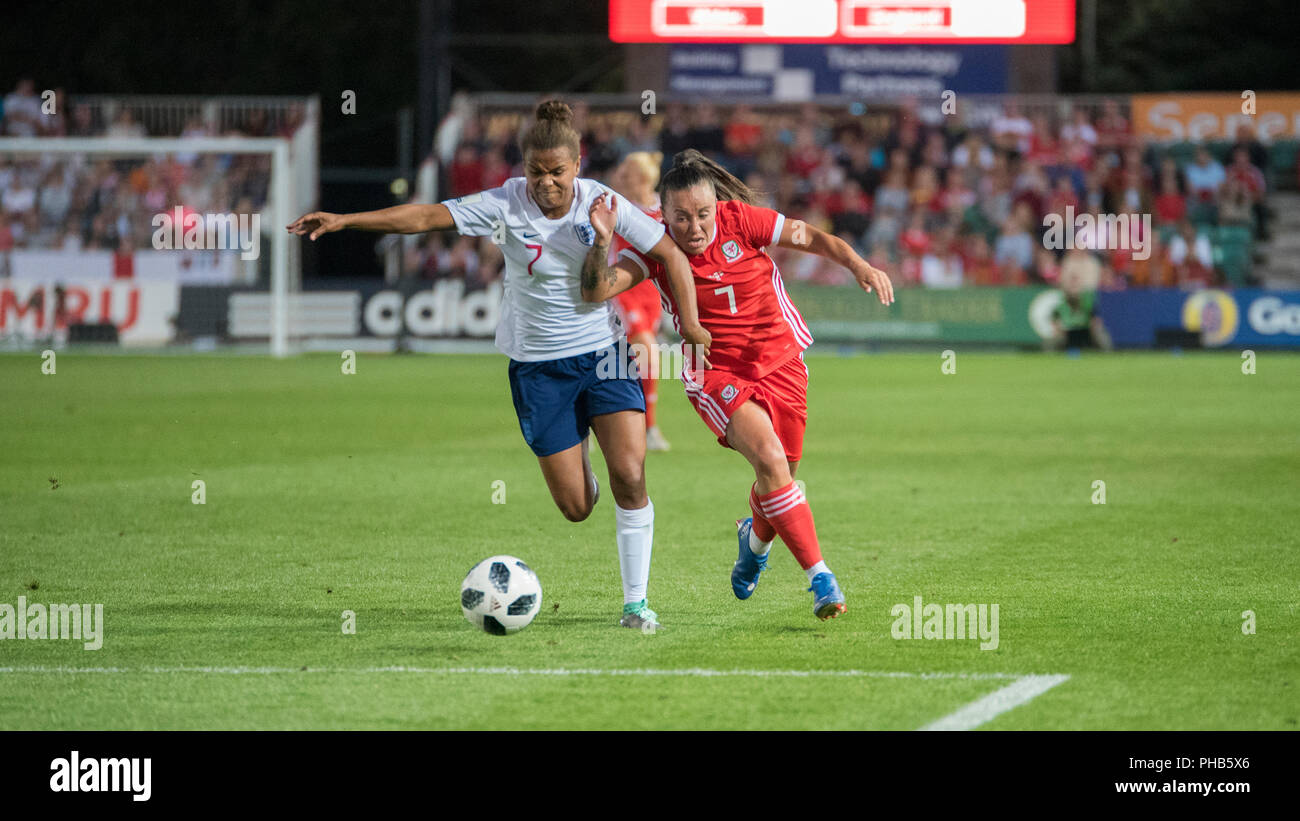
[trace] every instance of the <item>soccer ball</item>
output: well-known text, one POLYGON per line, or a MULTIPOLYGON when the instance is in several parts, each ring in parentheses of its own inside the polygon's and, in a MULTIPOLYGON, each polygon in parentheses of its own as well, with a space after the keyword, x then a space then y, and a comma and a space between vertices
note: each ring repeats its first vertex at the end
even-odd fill
POLYGON ((542 597, 541 585, 536 575, 527 564, 513 556, 499 555, 481 561, 471 569, 463 581, 461 589, 461 603, 463 614, 470 623, 493 635, 505 635, 519 631, 529 625, 540 609, 542 597))

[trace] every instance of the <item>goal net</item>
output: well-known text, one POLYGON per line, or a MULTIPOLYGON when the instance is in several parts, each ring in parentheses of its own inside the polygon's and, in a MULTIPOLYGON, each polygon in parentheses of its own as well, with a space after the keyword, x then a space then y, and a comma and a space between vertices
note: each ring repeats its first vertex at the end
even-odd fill
POLYGON ((288 355, 316 317, 301 295, 300 241, 283 227, 316 204, 317 115, 313 101, 302 102, 310 115, 287 136, 148 136, 0 137, 0 347, 21 348, 107 340, 128 347, 245 345, 269 350, 275 356, 288 355))

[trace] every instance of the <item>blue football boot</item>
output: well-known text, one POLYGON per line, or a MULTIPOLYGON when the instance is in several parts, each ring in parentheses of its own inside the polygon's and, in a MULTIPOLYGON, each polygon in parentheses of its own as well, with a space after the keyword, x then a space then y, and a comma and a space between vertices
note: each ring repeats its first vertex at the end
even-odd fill
POLYGON ((845 599, 833 573, 823 572, 814 576, 809 591, 814 592, 814 614, 820 619, 834 618, 846 611, 845 599))
POLYGON ((742 600, 747 599, 753 592, 758 582, 760 573, 767 567, 768 555, 758 556, 750 549, 750 533, 752 529, 752 517, 737 521, 739 547, 738 556, 731 574, 731 582, 735 596, 742 600))

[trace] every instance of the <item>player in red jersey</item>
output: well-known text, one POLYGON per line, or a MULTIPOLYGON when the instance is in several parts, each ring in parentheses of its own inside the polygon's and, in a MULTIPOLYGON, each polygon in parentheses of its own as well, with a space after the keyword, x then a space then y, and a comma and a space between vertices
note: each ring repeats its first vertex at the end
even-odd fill
MULTIPOLYGON (((808 374, 802 351, 813 342, 805 322, 788 297, 777 268, 764 249, 771 244, 821 255, 849 269, 865 292, 875 292, 883 305, 894 302, 889 276, 865 262, 844 241, 770 209, 755 206, 756 193, 717 164, 692 149, 679 153, 659 186, 668 231, 691 263, 701 324, 711 333, 710 369, 688 367, 683 376, 688 398, 722 445, 739 451, 754 468, 756 479, 748 498, 753 517, 738 522, 738 557, 732 571, 733 593, 742 600, 751 596, 776 534, 780 536, 808 575, 817 617, 825 619, 845 612, 844 596, 822 557, 810 507, 794 479, 800 461, 807 416, 806 397, 808 374)), ((652 260, 625 249, 616 265, 599 273, 595 287, 582 289, 584 300, 604 300, 648 278, 656 282, 675 318, 677 310, 662 269, 652 260)), ((614 214, 603 199, 595 202, 589 212, 599 245, 611 236, 614 214)))
MULTIPOLYGON (((657 333, 662 313, 660 293, 652 282, 646 281, 616 295, 615 304, 632 350, 638 352, 639 366, 645 369, 641 381, 645 398, 646 448, 651 451, 668 451, 669 444, 656 424, 657 384, 659 377, 658 357, 649 353, 656 351, 657 333)), ((631 152, 616 169, 611 181, 613 188, 655 220, 662 220, 662 211, 656 187, 659 180, 662 152, 631 152)), ((616 255, 631 245, 615 233, 613 240, 612 254, 616 255)))

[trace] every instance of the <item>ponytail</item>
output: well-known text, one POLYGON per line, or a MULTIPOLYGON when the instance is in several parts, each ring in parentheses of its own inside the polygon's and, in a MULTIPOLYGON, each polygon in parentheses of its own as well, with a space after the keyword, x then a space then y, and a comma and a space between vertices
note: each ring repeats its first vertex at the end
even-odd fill
POLYGON ((718 201, 735 200, 750 205, 758 205, 759 194, 716 162, 694 149, 688 149, 675 154, 672 168, 663 176, 658 189, 662 200, 669 191, 685 190, 701 183, 708 184, 713 190, 718 201))

